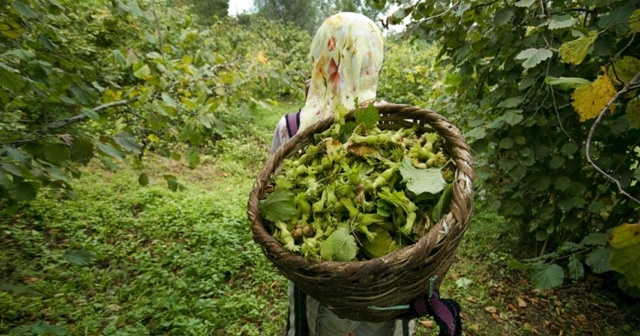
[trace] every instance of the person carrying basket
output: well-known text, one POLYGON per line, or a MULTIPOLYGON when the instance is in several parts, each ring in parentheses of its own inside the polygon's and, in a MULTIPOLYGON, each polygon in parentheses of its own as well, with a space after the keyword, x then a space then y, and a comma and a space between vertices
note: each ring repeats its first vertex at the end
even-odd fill
MULTIPOLYGON (((310 56, 313 66, 311 79, 307 83, 307 92, 304 107, 298 112, 283 116, 277 126, 273 136, 272 153, 297 133, 319 121, 332 116, 336 107, 343 106, 349 110, 375 103, 379 74, 382 67, 384 46, 382 34, 376 24, 364 15, 344 12, 328 17, 317 31, 311 45, 310 56)), ((341 319, 328 308, 306 294, 289 280, 288 297, 289 308, 286 331, 286 336, 301 336, 305 335, 318 336, 336 335, 377 336, 396 336, 413 335, 415 330, 415 320, 408 318, 377 322, 354 321, 347 319, 341 319)), ((460 335, 459 306, 446 300, 439 300, 437 296, 418 299, 412 306, 415 315, 433 314, 441 328, 441 335, 460 335), (435 313, 434 305, 445 303, 440 319, 435 313)))

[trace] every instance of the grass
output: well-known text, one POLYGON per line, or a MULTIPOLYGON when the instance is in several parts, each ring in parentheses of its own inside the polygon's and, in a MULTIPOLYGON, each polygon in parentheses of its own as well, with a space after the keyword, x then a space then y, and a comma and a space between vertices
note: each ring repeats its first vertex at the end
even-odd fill
MULTIPOLYGON (((127 169, 114 173, 95 165, 88 166, 75 184, 76 197, 70 200, 53 191, 40 195, 36 201, 23 207, 18 214, 2 216, 0 227, 0 335, 278 335, 284 326, 286 313, 286 281, 273 267, 252 240, 246 213, 246 201, 255 177, 267 158, 274 126, 282 114, 295 110, 296 106, 284 105, 258 111, 252 124, 237 132, 242 135, 242 142, 233 138, 222 139, 216 148, 197 169, 190 170, 182 163, 155 157, 148 158, 146 171, 150 176, 149 187, 138 186, 136 170, 127 169), (175 192, 168 191, 162 176, 168 172, 178 176, 185 189, 175 192)), ((532 288, 525 275, 508 268, 509 248, 515 241, 508 234, 509 222, 479 206, 454 264, 441 288, 442 296, 456 299, 462 305, 465 335, 638 335, 638 320, 610 303, 597 282, 571 285, 559 290, 540 292, 532 288)), ((437 329, 429 319, 422 318, 416 335, 437 335, 437 329)))

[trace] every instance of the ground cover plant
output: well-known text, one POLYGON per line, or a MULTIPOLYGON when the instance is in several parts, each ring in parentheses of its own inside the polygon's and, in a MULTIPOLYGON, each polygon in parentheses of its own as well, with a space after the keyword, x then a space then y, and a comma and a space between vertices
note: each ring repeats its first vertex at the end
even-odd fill
MULTIPOLYGON (((280 115, 296 107, 286 105, 258 112, 253 135, 241 141, 227 139, 214 157, 207 157, 198 168, 190 169, 186 163, 154 156, 148 170, 149 184, 141 187, 137 182, 139 172, 131 168, 115 173, 95 163, 83 170, 83 177, 75 182, 76 199, 65 199, 63 194, 54 190, 45 193, 13 215, 3 214, 0 224, 0 275, 0 335, 147 335, 158 334, 191 335, 278 335, 284 326, 286 313, 286 279, 280 276, 252 240, 246 215, 246 201, 257 171, 266 160, 271 133, 280 115), (173 192, 165 186, 163 174, 174 173, 182 187, 173 192), (256 157, 249 154, 258 150, 262 154, 256 157)), ((443 284, 442 293, 462 303, 465 334, 471 335, 594 335, 602 331, 609 335, 630 335, 640 327, 640 321, 629 312, 614 304, 600 291, 609 285, 599 280, 569 286, 560 290, 540 291, 535 289, 522 272, 509 268, 509 248, 515 241, 509 233, 505 219, 486 209, 484 203, 479 203, 469 230, 459 249, 456 262, 443 284)), ((419 321, 417 335, 436 335, 438 328, 426 318, 419 321)))
MULTIPOLYGON (((252 13, 235 18, 219 17, 226 1, 174 0, 0 0, 0 307, 0 335, 134 335, 157 334, 190 335, 277 335, 284 326, 286 283, 251 241, 245 198, 268 155, 273 129, 280 116, 302 106, 304 80, 310 76, 306 56, 311 39, 307 31, 281 17, 281 23, 252 13)), ((395 103, 406 103, 437 110, 464 131, 474 150, 477 176, 475 215, 442 289, 443 296, 456 298, 462 304, 466 335, 638 335, 639 264, 638 207, 632 198, 639 199, 638 97, 640 1, 583 0, 570 2, 521 0, 419 1, 322 1, 318 11, 326 15, 346 8, 376 14, 391 2, 403 5, 380 25, 386 26, 406 18, 411 22, 403 34, 388 33, 378 98, 395 103)), ((438 334, 431 320, 420 319, 418 335, 438 334)))

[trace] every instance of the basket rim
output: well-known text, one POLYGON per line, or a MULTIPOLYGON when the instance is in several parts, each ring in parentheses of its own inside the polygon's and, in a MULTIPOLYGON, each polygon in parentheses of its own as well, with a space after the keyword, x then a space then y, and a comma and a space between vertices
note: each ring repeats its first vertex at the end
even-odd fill
MULTIPOLYGON (((349 273, 367 265, 376 264, 384 269, 385 265, 392 268, 393 264, 386 262, 402 255, 413 255, 415 250, 421 245, 430 245, 432 250, 438 248, 444 240, 456 238, 451 236, 451 227, 462 226, 462 234, 466 228, 471 211, 473 195, 473 173, 469 147, 460 131, 443 116, 434 111, 409 105, 387 103, 376 107, 381 115, 392 116, 388 121, 401 120, 417 120, 407 117, 417 113, 438 121, 445 125, 437 128, 430 123, 428 124, 449 143, 455 139, 459 140, 455 145, 460 151, 452 151, 452 160, 456 155, 456 165, 454 183, 454 195, 463 196, 461 208, 467 210, 466 215, 460 216, 453 214, 453 199, 449 210, 429 231, 413 244, 404 247, 381 257, 366 260, 350 261, 345 262, 341 261, 309 260, 298 254, 287 250, 267 231, 264 219, 260 215, 260 211, 257 205, 267 183, 260 183, 267 181, 271 175, 281 164, 283 160, 295 152, 296 147, 305 147, 305 140, 333 125, 333 117, 326 118, 297 133, 271 155, 264 168, 257 178, 249 197, 248 217, 251 221, 254 240, 267 252, 272 252, 278 255, 283 255, 294 261, 295 269, 315 269, 321 268, 328 269, 343 269, 349 273), (439 239, 440 232, 446 225, 450 226, 449 233, 439 239), (467 183, 465 188, 456 188, 460 179, 467 183), (450 130, 446 135, 441 134, 444 129, 450 130), (462 171, 459 160, 466 165, 462 171)), ((352 118, 356 109, 347 114, 347 119, 352 118)))

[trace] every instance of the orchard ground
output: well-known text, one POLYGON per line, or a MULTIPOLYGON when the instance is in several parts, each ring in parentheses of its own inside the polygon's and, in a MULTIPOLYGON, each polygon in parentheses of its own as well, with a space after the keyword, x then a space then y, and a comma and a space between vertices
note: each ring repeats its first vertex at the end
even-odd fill
MULTIPOLYGON (((204 157, 202 165, 192 170, 180 162, 152 156, 145 165, 151 182, 144 188, 137 183, 138 172, 124 167, 117 174, 93 163, 83 170, 83 177, 74 182, 75 197, 69 198, 57 192, 47 192, 15 214, 2 216, 0 223, 0 335, 43 335, 49 332, 59 335, 134 335, 157 334, 191 335, 279 335, 286 322, 286 279, 277 272, 252 240, 246 213, 246 201, 255 177, 267 158, 273 129, 281 114, 296 110, 296 106, 284 105, 259 111, 244 140, 222 139, 216 147, 216 152, 204 157), (175 192, 168 191, 163 177, 166 173, 177 176, 183 188, 175 192)), ((517 239, 506 234, 507 222, 497 214, 489 212, 478 202, 468 231, 458 251, 457 259, 443 283, 442 296, 456 299, 462 305, 464 332, 468 335, 640 335, 638 307, 616 296, 616 283, 607 277, 588 275, 586 281, 547 291, 535 291, 526 273, 507 267, 517 239)), ((419 319, 417 335, 437 335, 437 328, 430 318, 419 319)))

